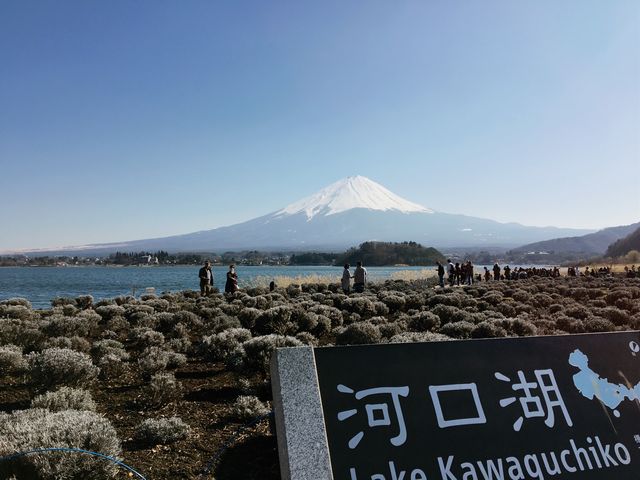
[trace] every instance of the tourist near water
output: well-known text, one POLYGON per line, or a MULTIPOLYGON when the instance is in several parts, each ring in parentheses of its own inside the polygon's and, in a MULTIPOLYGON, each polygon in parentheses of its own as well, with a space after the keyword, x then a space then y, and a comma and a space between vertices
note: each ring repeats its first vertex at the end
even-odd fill
MULTIPOLYGON (((199 290, 198 265, 179 265, 181 266, 125 267, 102 267, 98 266, 76 267, 0 267, 0 300, 17 297, 25 298, 31 302, 35 308, 49 308, 53 299, 59 297, 74 297, 90 294, 96 299, 111 298, 122 295, 139 296, 146 293, 176 292, 186 290, 199 290)), ((275 279, 278 286, 303 281, 315 281, 340 283, 344 266, 246 266, 240 265, 236 267, 238 288, 247 288, 258 285, 268 287, 270 282, 275 279)), ((379 282, 389 279, 404 279, 437 278, 437 265, 432 266, 413 266, 367 267, 367 281, 379 282)), ((224 292, 227 266, 213 265, 214 286, 224 292)), ((474 265, 477 272, 481 272, 486 265, 474 265)), ((526 265, 521 268, 535 268, 530 265, 526 265)), ((545 266, 534 266, 540 270, 545 266)))
MULTIPOLYGON (((49 268, 7 267, 0 268, 0 300, 15 297, 27 298, 36 308, 48 308, 53 297, 75 297, 88 294, 92 295, 97 299, 126 295, 140 296, 149 289, 158 294, 165 291, 199 290, 198 270, 200 266, 114 267, 71 267, 49 268)), ((246 266, 238 265, 237 270, 239 288, 245 288, 260 284, 266 286, 276 277, 278 286, 284 285, 280 278, 288 278, 333 279, 337 284, 340 280, 343 268, 330 266, 246 266)), ((432 267, 367 267, 369 281, 384 280, 402 272, 417 276, 421 274, 428 275, 432 267)), ((225 286, 227 266, 213 265, 214 286, 223 292, 225 286)))

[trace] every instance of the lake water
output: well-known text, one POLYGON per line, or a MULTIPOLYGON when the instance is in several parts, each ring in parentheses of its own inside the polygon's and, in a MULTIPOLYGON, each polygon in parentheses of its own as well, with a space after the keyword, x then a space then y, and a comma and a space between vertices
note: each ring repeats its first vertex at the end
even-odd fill
MULTIPOLYGON (((52 299, 58 297, 75 297, 89 293, 95 299, 110 298, 121 295, 142 294, 148 288, 152 288, 158 293, 169 291, 199 290, 198 274, 199 266, 110 267, 0 267, 0 300, 15 297, 27 298, 35 308, 48 308, 52 299)), ((238 266, 239 284, 241 288, 260 282, 267 284, 273 278, 279 276, 293 277, 315 275, 334 278, 338 283, 342 274, 342 267, 320 266, 316 267, 300 266, 242 266, 238 266)), ((370 281, 383 280, 391 277, 394 272, 411 270, 418 272, 426 269, 434 271, 433 267, 366 267, 370 281)), ((214 267, 214 275, 216 287, 223 288, 227 267, 214 267)))

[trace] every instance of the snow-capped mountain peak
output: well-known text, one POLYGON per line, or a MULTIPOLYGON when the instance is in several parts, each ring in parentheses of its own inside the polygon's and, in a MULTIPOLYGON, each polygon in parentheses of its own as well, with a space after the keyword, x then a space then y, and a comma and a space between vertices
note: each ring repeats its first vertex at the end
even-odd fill
POLYGON ((363 176, 351 176, 338 181, 310 196, 289 205, 283 209, 275 213, 275 216, 291 215, 305 213, 309 220, 317 215, 328 216, 356 208, 362 208, 371 210, 386 211, 392 210, 404 213, 434 213, 432 210, 404 199, 393 193, 381 185, 363 176))

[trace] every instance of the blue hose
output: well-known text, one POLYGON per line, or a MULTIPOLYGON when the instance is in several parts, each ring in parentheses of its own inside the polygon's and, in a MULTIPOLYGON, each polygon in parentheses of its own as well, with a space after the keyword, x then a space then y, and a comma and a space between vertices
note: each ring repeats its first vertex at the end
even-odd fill
POLYGON ((124 469, 136 475, 140 480, 147 480, 144 476, 133 468, 127 465, 115 458, 101 453, 75 448, 42 448, 28 451, 15 453, 11 455, 0 457, 0 462, 9 461, 31 454, 51 452, 62 452, 81 453, 90 455, 107 460, 124 469))

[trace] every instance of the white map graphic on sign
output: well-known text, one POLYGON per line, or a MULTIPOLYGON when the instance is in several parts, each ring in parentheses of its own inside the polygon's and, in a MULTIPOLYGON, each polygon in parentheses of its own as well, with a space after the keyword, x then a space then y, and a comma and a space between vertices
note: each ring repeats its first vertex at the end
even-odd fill
POLYGON ((631 401, 640 400, 640 382, 634 386, 630 385, 617 384, 611 383, 607 378, 602 378, 588 366, 589 359, 585 354, 576 348, 569 356, 569 363, 573 366, 579 368, 580 372, 576 373, 573 377, 574 384, 583 396, 591 400, 595 397, 603 404, 612 410, 616 417, 620 417, 620 412, 616 409, 623 401, 627 400, 631 401))

